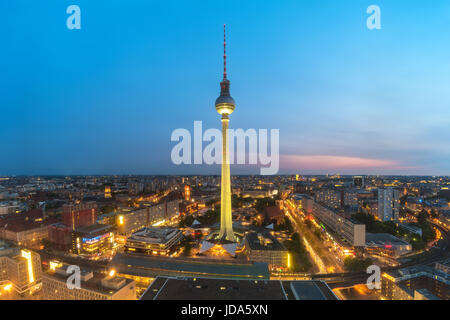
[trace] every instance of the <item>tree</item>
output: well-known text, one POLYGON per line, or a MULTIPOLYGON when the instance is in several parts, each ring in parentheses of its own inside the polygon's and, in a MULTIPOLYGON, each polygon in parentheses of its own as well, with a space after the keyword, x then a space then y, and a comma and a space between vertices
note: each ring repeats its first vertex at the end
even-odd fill
POLYGON ((261 213, 263 212, 265 208, 273 206, 275 206, 275 200, 271 198, 267 197, 265 198, 263 198, 257 199, 255 206, 256 210, 261 213))
POLYGON ((240 208, 246 205, 248 205, 254 201, 253 198, 249 197, 243 198, 245 197, 238 197, 237 195, 233 195, 232 200, 232 207, 235 208, 240 208))
POLYGON ((294 233, 291 240, 286 240, 283 242, 284 246, 288 249, 289 253, 291 256, 291 269, 296 272, 306 272, 310 270, 312 266, 312 264, 310 260, 309 255, 306 249, 301 241, 300 235, 298 233, 294 233))
POLYGON ((318 239, 322 239, 322 235, 320 230, 319 229, 315 229, 317 230, 314 230, 314 234, 318 239))
POLYGON ((403 205, 401 206, 405 205, 406 201, 407 203, 407 199, 408 195, 403 195, 405 196, 401 196, 399 199, 400 205, 403 205))
POLYGON ((366 271, 369 266, 373 264, 372 259, 368 258, 364 259, 351 257, 349 256, 344 259, 344 269, 350 272, 359 272, 366 271))
POLYGON ((421 225, 426 223, 428 218, 429 218, 429 215, 427 211, 423 210, 420 212, 419 213, 417 217, 418 224, 421 225))
POLYGON ((184 216, 179 222, 178 227, 181 228, 187 227, 191 226, 194 221, 194 218, 192 216, 188 215, 186 216, 184 216))
POLYGON ((279 224, 274 224, 274 230, 279 231, 286 231, 289 233, 293 233, 294 229, 290 220, 288 219, 290 218, 285 217, 283 221, 283 223, 279 224))
POLYGON ((423 239, 419 237, 409 236, 408 238, 408 242, 411 243, 413 250, 417 251, 425 249, 426 245, 426 243, 423 239))
POLYGON ((100 211, 102 214, 109 213, 115 211, 115 206, 111 205, 106 205, 101 207, 100 211))
POLYGON ((47 239, 43 239, 42 238, 41 243, 44 247, 44 251, 48 253, 51 253, 52 252, 54 248, 53 247, 53 243, 51 242, 47 239))
POLYGON ((198 221, 203 224, 205 225, 209 225, 219 222, 220 216, 220 206, 218 206, 213 210, 209 210, 202 216, 198 217, 198 221))
POLYGON ((432 208, 430 213, 431 217, 435 219, 439 217, 439 215, 437 211, 433 208, 432 208))
POLYGON ((183 255, 188 256, 190 255, 192 247, 192 245, 191 243, 193 239, 192 240, 192 236, 188 235, 183 241, 182 246, 184 248, 183 253, 183 255))
POLYGON ((213 199, 208 201, 204 204, 209 207, 213 205, 214 203, 218 201, 218 199, 213 199))
POLYGON ((314 228, 313 227, 313 225, 311 221, 312 220, 307 219, 305 221, 305 225, 310 229, 314 228))
POLYGON ((417 221, 418 221, 416 225, 422 229, 422 240, 426 242, 426 243, 431 241, 435 239, 436 235, 435 229, 434 228, 430 222, 427 221, 430 217, 430 216, 426 210, 422 210, 418 215, 417 217, 417 221))

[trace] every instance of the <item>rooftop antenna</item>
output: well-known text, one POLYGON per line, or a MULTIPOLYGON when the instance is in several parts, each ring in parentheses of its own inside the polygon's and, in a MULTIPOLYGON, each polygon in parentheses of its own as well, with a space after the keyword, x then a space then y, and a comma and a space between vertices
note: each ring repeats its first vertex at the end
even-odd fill
POLYGON ((224 80, 227 79, 226 64, 226 26, 224 23, 224 57, 223 55, 224 59, 224 73, 223 78, 224 80))

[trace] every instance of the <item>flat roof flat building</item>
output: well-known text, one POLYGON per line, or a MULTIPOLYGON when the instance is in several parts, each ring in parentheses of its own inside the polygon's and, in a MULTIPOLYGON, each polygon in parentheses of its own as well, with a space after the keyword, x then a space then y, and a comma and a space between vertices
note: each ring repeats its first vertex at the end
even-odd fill
POLYGON ((126 252, 137 252, 152 255, 159 255, 168 256, 177 251, 178 245, 184 237, 181 231, 175 228, 157 227, 146 227, 133 234, 126 240, 125 249, 126 252))
POLYGON ((366 233, 366 250, 373 250, 381 252, 390 255, 395 256, 399 256, 413 252, 412 251, 412 245, 409 243, 394 236, 390 234, 382 233, 374 234, 370 233, 366 233))
POLYGON ((435 268, 435 269, 439 270, 445 273, 450 274, 450 258, 447 259, 443 261, 437 262, 436 261, 435 268))
POLYGON ((120 253, 115 255, 111 263, 118 273, 142 277, 171 276, 198 277, 240 279, 269 279, 270 275, 267 263, 259 262, 247 262, 230 260, 222 261, 217 261, 209 259, 193 258, 175 258, 137 255, 133 254, 120 253))
POLYGON ((290 258, 288 250, 273 236, 269 232, 259 233, 254 232, 250 232, 245 235, 244 242, 245 250, 250 261, 255 261, 264 262, 269 265, 269 269, 273 269, 279 267, 288 269, 290 266, 290 258))
POLYGON ((0 240, 0 284, 11 284, 16 294, 21 295, 21 296, 27 293, 32 293, 40 289, 41 283, 41 262, 40 255, 32 251, 24 249, 21 249, 7 242, 0 240))
POLYGON ((219 300, 319 300, 339 300, 325 282, 316 280, 294 281, 262 280, 237 280, 206 278, 181 278, 157 277, 141 297, 140 300, 208 300, 212 299, 219 300))
POLYGON ((112 226, 108 225, 100 224, 93 224, 93 225, 81 227, 72 232, 72 252, 79 254, 94 254, 101 253, 105 251, 113 248, 114 244, 114 234, 112 231, 112 226))
MULTIPOLYGON (((417 297, 415 291, 425 289, 434 296, 442 300, 450 300, 450 274, 442 270, 423 265, 420 265, 387 272, 382 275, 381 288, 381 293, 384 298, 390 300, 413 300, 417 297)), ((418 297, 424 296, 419 292, 418 297)))
POLYGON ((67 284, 68 279, 72 272, 68 273, 67 270, 69 266, 65 264, 56 268, 47 270, 42 276, 42 285, 43 299, 48 300, 136 300, 136 288, 134 280, 120 277, 114 275, 112 276, 94 273, 88 270, 80 270, 81 281, 80 282, 80 288, 70 288, 67 284))
POLYGON ((144 208, 126 212, 123 212, 117 215, 116 218, 117 232, 121 235, 128 236, 135 232, 141 230, 142 228, 151 226, 154 223, 163 220, 168 220, 176 216, 179 212, 179 208, 180 200, 174 200, 166 202, 144 208))

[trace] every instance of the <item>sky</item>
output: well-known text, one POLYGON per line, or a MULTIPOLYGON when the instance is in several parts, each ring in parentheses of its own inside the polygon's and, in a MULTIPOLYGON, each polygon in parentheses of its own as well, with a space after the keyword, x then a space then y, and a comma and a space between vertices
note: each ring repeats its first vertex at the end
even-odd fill
MULTIPOLYGON (((203 121, 203 128, 220 128, 220 119, 214 108, 222 76, 223 24, 227 25, 227 69, 236 108, 230 119, 230 128, 280 129, 280 174, 326 174, 450 175, 450 2, 446 0, 421 1, 341 0, 220 1, 128 0, 50 0, 44 1, 10 0, 0 2, 0 175, 143 174, 220 174, 220 167, 204 165, 174 165, 171 160, 171 151, 175 144, 169 139, 174 129, 183 128, 193 131, 194 120, 203 121), (77 4, 81 10, 81 30, 69 30, 66 25, 68 5, 77 4), (366 25, 368 5, 379 5, 381 12, 381 30, 369 30, 366 25)), ((232 174, 254 174, 260 171, 254 166, 231 166, 232 174)))

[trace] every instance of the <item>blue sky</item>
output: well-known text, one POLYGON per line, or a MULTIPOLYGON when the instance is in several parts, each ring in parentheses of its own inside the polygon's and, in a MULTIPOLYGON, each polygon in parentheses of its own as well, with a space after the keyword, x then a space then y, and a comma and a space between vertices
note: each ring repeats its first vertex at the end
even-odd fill
MULTIPOLYGON (((58 0, 38 1, 15 0, 0 2, 0 94, 1 122, 0 175, 29 174, 160 174, 220 173, 216 167, 172 165, 170 158, 172 131, 178 128, 193 129, 193 120, 202 120, 205 128, 220 127, 219 117, 214 108, 222 73, 222 28, 227 23, 228 73, 237 107, 231 118, 230 127, 280 129, 280 173, 304 173, 450 175, 450 2, 445 0, 421 1, 365 1, 361 0, 277 1, 244 1, 58 0), (73 3, 81 7, 81 30, 68 30, 66 8, 73 3), (366 8, 374 3, 381 8, 381 30, 368 30, 366 8)), ((234 173, 256 173, 255 168, 234 168, 234 173)))

